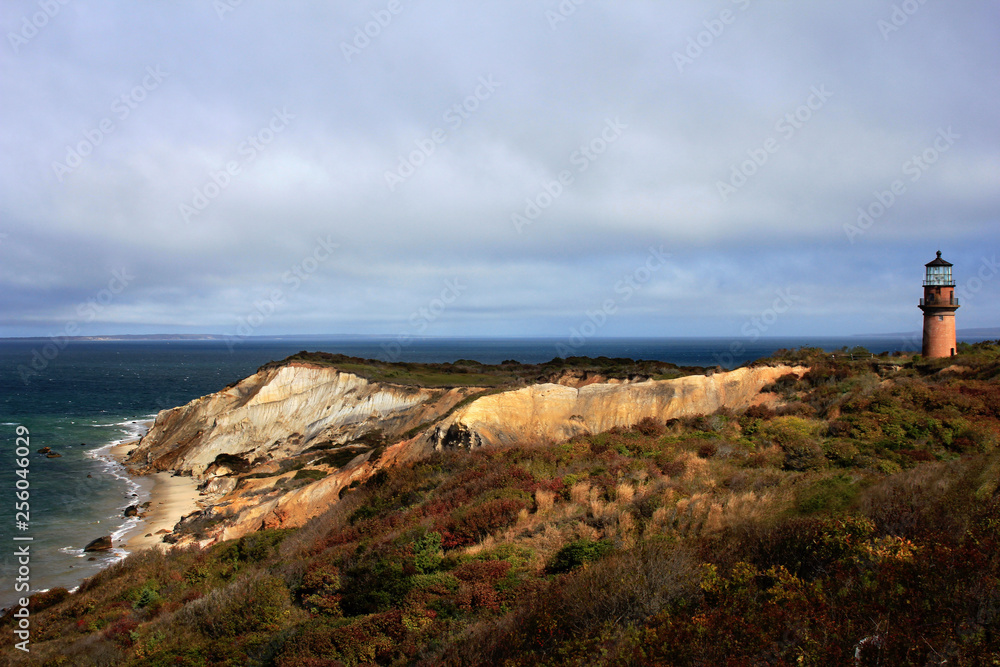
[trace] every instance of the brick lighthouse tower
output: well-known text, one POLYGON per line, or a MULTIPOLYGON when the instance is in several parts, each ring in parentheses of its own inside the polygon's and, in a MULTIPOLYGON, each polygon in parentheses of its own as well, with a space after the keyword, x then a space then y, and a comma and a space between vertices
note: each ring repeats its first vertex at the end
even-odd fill
POLYGON ((955 285, 952 273, 952 264, 942 259, 942 253, 938 250, 936 259, 927 264, 924 285, 924 297, 920 301, 920 308, 924 314, 922 355, 927 358, 937 358, 954 356, 957 347, 955 313, 960 306, 958 298, 954 297, 955 285))

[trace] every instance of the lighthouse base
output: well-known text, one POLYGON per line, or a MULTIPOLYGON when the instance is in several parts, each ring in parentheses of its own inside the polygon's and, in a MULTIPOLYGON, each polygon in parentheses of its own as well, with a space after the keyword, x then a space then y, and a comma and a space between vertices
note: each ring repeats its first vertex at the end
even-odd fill
POLYGON ((925 311, 924 318, 922 355, 926 358, 942 358, 956 355, 957 346, 956 323, 954 311, 925 311))

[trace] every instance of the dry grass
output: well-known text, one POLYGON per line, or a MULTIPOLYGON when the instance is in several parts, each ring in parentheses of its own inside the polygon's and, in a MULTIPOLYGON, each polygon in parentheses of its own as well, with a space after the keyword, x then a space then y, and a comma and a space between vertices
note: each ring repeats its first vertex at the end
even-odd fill
POLYGON ((636 490, 634 486, 628 483, 619 483, 616 488, 616 501, 623 503, 631 503, 635 496, 636 490))
POLYGON ((586 482, 577 482, 570 488, 570 502, 581 505, 586 505, 590 494, 590 485, 586 482))
POLYGON ((535 491, 536 510, 537 514, 544 515, 549 513, 553 509, 555 498, 555 493, 547 490, 539 489, 535 491))

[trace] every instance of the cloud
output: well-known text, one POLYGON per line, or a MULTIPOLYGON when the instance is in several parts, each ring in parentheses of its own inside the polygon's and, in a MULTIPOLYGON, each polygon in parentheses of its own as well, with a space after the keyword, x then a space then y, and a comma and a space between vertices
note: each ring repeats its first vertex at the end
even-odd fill
MULTIPOLYGON (((729 335, 779 289, 799 288, 803 300, 781 320, 782 333, 844 333, 914 329, 921 267, 939 247, 971 276, 998 239, 998 82, 988 64, 998 60, 997 16, 982 8, 923 4, 893 31, 893 4, 853 0, 833 6, 773 2, 583 3, 567 14, 556 1, 465 4, 400 2, 339 6, 238 4, 220 18, 209 2, 115 6, 65 5, 15 51, 10 39, 38 9, 36 2, 7 2, 1 14, 9 54, 0 61, 2 152, 0 159, 0 301, 5 306, 0 335, 46 335, 104 287, 113 270, 130 269, 137 278, 90 326, 93 333, 168 330, 226 332, 270 290, 289 290, 260 333, 395 332, 451 278, 464 279, 470 288, 431 328, 438 334, 562 334, 642 261, 650 246, 668 248, 672 261, 604 329, 611 335, 729 335), (282 278, 329 236, 340 248, 292 292, 282 278), (906 187, 860 235, 849 230, 897 180, 906 187), (911 168, 948 129, 959 138, 916 171, 911 168), (534 211, 539 213, 519 234, 512 217, 534 211)), ((961 314, 969 327, 996 323, 984 300, 961 314)), ((981 293, 997 296, 993 281, 981 293)))

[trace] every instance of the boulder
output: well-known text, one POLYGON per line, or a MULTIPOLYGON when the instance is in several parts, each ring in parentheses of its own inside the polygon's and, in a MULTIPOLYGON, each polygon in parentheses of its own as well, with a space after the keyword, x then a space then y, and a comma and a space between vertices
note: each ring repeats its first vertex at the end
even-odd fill
POLYGON ((96 539, 87 544, 84 548, 84 552, 101 551, 106 551, 112 549, 112 540, 111 536, 104 536, 96 539))
POLYGON ((51 447, 46 446, 37 450, 37 453, 44 454, 45 454, 51 451, 51 447))
POLYGON ((129 517, 134 517, 138 515, 138 508, 134 505, 129 505, 124 511, 124 517, 128 518, 129 517))
POLYGON ((62 455, 55 452, 49 451, 51 452, 46 453, 46 457, 49 458, 58 458, 62 456, 62 455))

